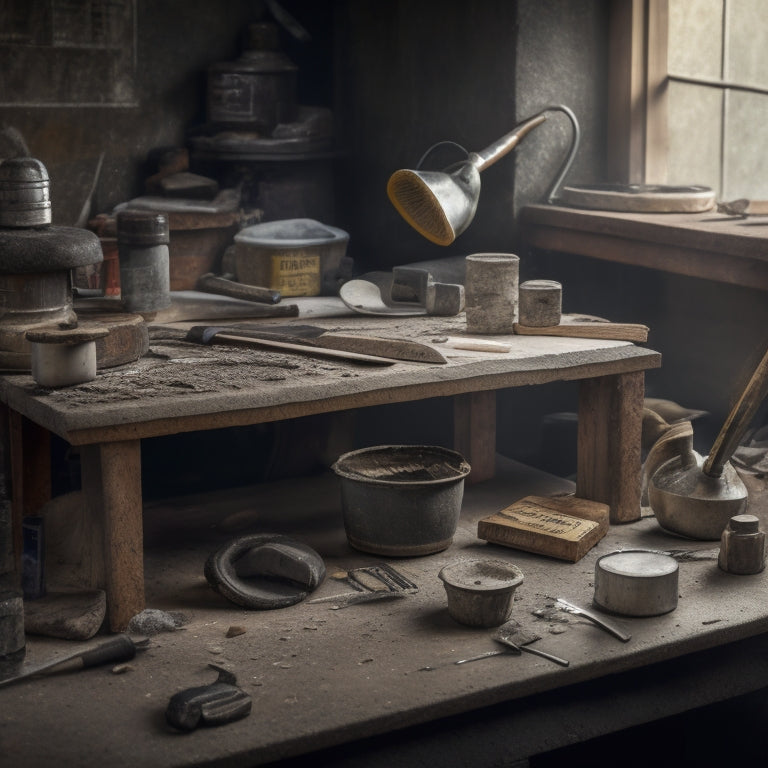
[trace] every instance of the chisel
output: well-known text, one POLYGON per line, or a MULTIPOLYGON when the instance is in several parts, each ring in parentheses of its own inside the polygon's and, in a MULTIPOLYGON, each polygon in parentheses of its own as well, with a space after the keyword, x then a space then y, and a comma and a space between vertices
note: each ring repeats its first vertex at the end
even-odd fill
POLYGON ((77 652, 45 663, 14 677, 0 681, 0 687, 13 684, 52 670, 69 662, 79 662, 71 665, 73 671, 115 662, 127 661, 135 657, 137 651, 146 649, 150 639, 134 642, 128 635, 120 634, 109 640, 92 648, 77 652))

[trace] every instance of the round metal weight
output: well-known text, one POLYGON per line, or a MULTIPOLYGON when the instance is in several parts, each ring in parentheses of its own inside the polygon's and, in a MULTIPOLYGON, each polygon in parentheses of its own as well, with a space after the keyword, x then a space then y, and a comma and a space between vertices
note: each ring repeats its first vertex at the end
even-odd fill
POLYGON ((595 584, 594 601, 595 605, 610 612, 622 615, 640 617, 662 615, 677 608, 678 592, 678 562, 668 555, 646 550, 627 550, 610 553, 599 558, 595 567, 595 584))

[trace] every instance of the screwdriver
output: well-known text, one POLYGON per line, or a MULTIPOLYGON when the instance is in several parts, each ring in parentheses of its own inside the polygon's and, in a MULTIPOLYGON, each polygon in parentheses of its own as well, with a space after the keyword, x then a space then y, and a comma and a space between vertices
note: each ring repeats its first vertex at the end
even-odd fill
POLYGON ((90 649, 83 650, 43 664, 14 677, 0 681, 0 687, 6 686, 52 670, 68 663, 78 661, 77 665, 71 664, 71 671, 76 671, 113 662, 127 661, 135 657, 137 651, 146 649, 149 643, 148 638, 135 643, 127 634, 120 634, 90 649))

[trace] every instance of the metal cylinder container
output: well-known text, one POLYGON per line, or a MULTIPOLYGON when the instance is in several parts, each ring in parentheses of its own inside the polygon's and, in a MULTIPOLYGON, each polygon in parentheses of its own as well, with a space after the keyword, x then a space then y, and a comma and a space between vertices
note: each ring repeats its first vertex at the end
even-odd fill
POLYGON ((476 253, 466 257, 465 297, 467 328, 468 333, 485 334, 512 334, 518 318, 519 276, 519 257, 513 254, 491 253, 476 253))
POLYGON ((169 229, 167 214, 146 210, 127 210, 118 211, 116 219, 121 294, 122 301, 126 312, 151 313, 170 306, 169 229))
POLYGON ((745 514, 733 516, 722 534, 718 562, 720 568, 729 573, 744 575, 755 574, 765 570, 765 534, 759 527, 759 517, 745 514))
POLYGON ((561 320, 562 294, 562 285, 554 280, 527 280, 519 286, 519 321, 522 326, 543 327, 558 326, 561 320))
POLYGON ((640 617, 662 615, 677 608, 678 592, 678 565, 675 559, 663 553, 645 550, 625 550, 607 554, 598 559, 595 568, 594 604, 598 607, 620 615, 640 617))

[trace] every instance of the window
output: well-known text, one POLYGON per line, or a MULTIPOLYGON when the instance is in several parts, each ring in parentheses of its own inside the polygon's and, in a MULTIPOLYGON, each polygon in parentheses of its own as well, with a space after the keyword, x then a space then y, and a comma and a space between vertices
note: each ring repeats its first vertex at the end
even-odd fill
POLYGON ((768 49, 768 19, 764 0, 613 0, 611 24, 611 65, 609 166, 615 179, 636 182, 680 184, 705 184, 714 188, 723 201, 742 197, 768 199, 768 49))

